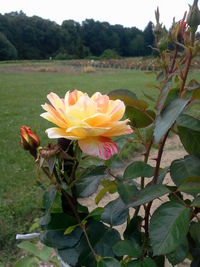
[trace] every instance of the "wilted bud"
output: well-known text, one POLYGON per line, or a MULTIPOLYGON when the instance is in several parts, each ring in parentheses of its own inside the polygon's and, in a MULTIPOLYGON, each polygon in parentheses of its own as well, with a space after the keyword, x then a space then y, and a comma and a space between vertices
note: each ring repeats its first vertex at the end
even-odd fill
POLYGON ((40 141, 38 137, 31 131, 30 127, 23 125, 20 130, 21 140, 21 144, 24 149, 27 150, 35 157, 37 156, 37 149, 40 145, 40 141))
POLYGON ((192 6, 190 6, 190 8, 187 18, 187 22, 188 24, 191 28, 193 32, 196 32, 197 29, 200 24, 200 11, 198 7, 198 0, 194 0, 194 2, 192 6))

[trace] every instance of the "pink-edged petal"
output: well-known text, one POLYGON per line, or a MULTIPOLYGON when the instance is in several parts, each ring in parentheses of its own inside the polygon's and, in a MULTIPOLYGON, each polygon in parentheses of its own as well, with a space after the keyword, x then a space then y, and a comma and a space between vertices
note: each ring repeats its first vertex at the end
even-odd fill
POLYGON ((47 97, 50 102, 54 107, 56 109, 62 108, 63 109, 65 108, 65 104, 64 99, 62 99, 56 94, 52 92, 51 93, 47 95, 47 97))
POLYGON ((65 127, 66 127, 66 123, 64 123, 58 120, 59 119, 54 119, 56 118, 49 113, 50 112, 47 112, 40 114, 40 116, 49 121, 53 123, 62 128, 65 127))
POLYGON ((104 160, 108 160, 110 158, 119 151, 117 146, 115 142, 113 142, 110 138, 106 137, 98 136, 100 137, 96 137, 78 140, 78 143, 82 151, 86 154, 92 156, 96 156, 104 160))
POLYGON ((114 100, 116 101, 110 100, 109 107, 109 113, 108 113, 111 117, 111 121, 116 121, 120 120, 123 116, 125 112, 125 107, 124 103, 120 100, 114 100))
POLYGON ((106 113, 108 109, 109 105, 109 97, 107 95, 103 95, 99 92, 97 92, 90 98, 92 99, 96 102, 97 106, 97 111, 102 113, 106 113))
POLYGON ((50 139, 65 138, 71 140, 78 140, 79 138, 80 137, 74 136, 71 134, 70 135, 66 133, 65 129, 54 127, 52 128, 50 128, 45 131, 48 136, 50 139))
POLYGON ((53 116, 56 121, 57 121, 56 125, 61 126, 59 125, 58 124, 58 123, 63 125, 60 127, 67 127, 68 123, 67 124, 66 118, 61 112, 55 109, 50 105, 46 103, 44 104, 46 105, 42 105, 42 108, 46 111, 52 116, 53 116))

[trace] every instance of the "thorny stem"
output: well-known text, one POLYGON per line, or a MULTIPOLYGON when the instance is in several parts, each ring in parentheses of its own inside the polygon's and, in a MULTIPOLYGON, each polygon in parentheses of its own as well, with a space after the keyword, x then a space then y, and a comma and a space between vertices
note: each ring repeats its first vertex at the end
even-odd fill
MULTIPOLYGON (((152 138, 149 144, 145 153, 144 163, 147 163, 148 161, 149 156, 150 152, 153 142, 153 138, 152 138)), ((145 188, 144 187, 144 177, 141 177, 141 189, 145 188)))
MULTIPOLYGON (((158 155, 157 157, 155 170, 153 179, 153 183, 156 184, 158 178, 160 165, 162 157, 163 151, 165 144, 166 141, 171 128, 170 128, 165 135, 161 143, 158 151, 158 155)), ((145 234, 148 241, 149 237, 149 221, 150 211, 153 201, 152 201, 150 202, 149 202, 146 208, 145 213, 145 224, 144 229, 145 227, 145 234)))
POLYGON ((187 62, 183 76, 180 89, 179 94, 180 97, 182 93, 183 92, 187 77, 191 63, 192 59, 192 54, 191 49, 188 49, 188 53, 189 53, 187 62))
POLYGON ((171 67, 169 71, 170 74, 173 72, 176 60, 178 52, 178 46, 177 44, 174 52, 174 54, 173 59, 171 67))

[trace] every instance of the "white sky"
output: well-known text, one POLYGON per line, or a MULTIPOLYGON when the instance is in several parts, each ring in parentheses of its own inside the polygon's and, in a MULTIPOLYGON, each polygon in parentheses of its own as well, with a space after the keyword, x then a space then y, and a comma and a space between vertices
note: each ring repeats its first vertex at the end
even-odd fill
POLYGON ((161 17, 161 22, 168 28, 170 28, 174 15, 178 21, 183 17, 184 11, 188 10, 188 4, 192 4, 194 0, 122 0, 55 0, 0 0, 0 13, 2 14, 14 11, 19 11, 21 10, 29 16, 36 15, 46 19, 49 19, 61 24, 63 20, 72 19, 78 22, 82 22, 87 18, 102 21, 106 21, 112 24, 120 24, 129 27, 135 26, 140 29, 143 30, 150 20, 155 22, 154 12, 158 5, 159 6, 161 17))

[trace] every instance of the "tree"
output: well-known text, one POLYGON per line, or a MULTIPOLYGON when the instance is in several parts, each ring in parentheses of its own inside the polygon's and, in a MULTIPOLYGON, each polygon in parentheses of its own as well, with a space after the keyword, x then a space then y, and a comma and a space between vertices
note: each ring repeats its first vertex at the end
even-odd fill
POLYGON ((0 33, 0 60, 9 60, 16 59, 17 57, 17 51, 15 47, 13 45, 6 37, 4 34, 0 33))

